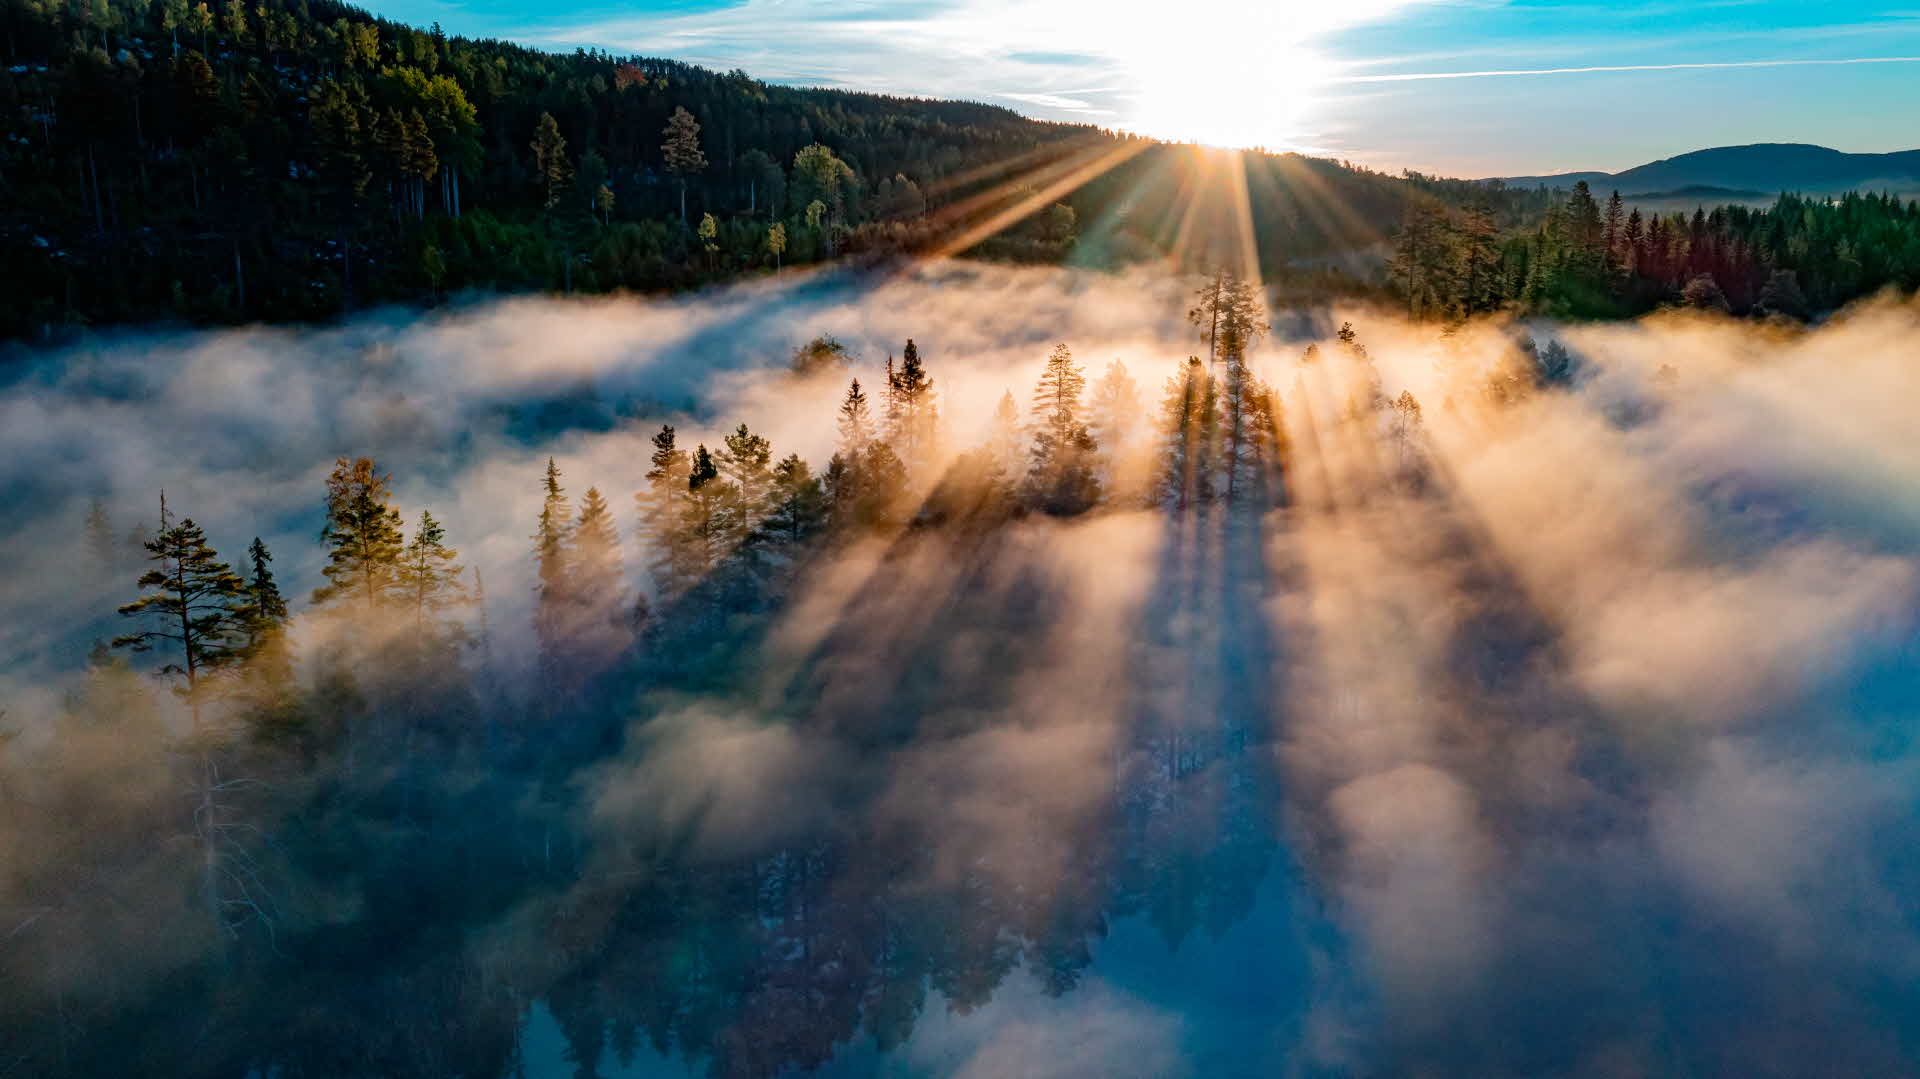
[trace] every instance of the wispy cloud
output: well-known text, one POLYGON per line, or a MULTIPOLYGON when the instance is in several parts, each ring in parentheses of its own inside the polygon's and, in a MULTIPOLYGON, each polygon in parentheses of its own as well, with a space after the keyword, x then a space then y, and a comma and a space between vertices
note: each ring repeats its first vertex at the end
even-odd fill
POLYGON ((1549 68, 1407 73, 1338 76, 1328 81, 1339 83, 1381 83, 1478 78, 1544 76, 1577 74, 1732 69, 1920 63, 1920 56, 1901 56, 1829 59, 1792 59, 1658 64, 1607 65, 1549 68))

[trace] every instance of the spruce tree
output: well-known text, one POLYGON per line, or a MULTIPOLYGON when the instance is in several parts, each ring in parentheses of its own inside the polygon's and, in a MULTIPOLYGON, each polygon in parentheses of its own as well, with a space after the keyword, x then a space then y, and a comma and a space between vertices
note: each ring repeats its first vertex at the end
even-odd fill
POLYGON ((117 609, 122 616, 142 618, 152 627, 116 637, 112 645, 143 653, 160 646, 178 650, 179 662, 169 662, 161 668, 162 673, 184 679, 181 691, 191 707, 195 733, 202 731, 202 704, 206 678, 237 661, 248 607, 246 584, 207 542, 203 530, 189 518, 163 530, 144 545, 154 566, 141 576, 137 584, 147 594, 117 609))
POLYGON ((549 456, 543 480, 545 495, 533 538, 536 567, 536 606, 534 621, 543 659, 551 663, 558 658, 563 647, 572 599, 571 583, 572 555, 571 545, 572 509, 560 484, 560 473, 553 458, 549 456))
POLYGON ((727 514, 731 542, 735 547, 745 543, 767 509, 767 502, 772 483, 771 469, 772 463, 770 442, 764 436, 754 435, 744 423, 724 437, 724 449, 716 456, 716 465, 729 484, 732 501, 727 514))
POLYGON ((1624 200, 1618 190, 1614 190, 1607 202, 1602 224, 1602 245, 1609 269, 1618 270, 1626 264, 1624 247, 1626 215, 1624 200))
POLYGON ((283 738, 297 726, 299 717, 291 655, 285 631, 290 611, 271 570, 272 556, 262 539, 255 537, 248 550, 250 570, 246 583, 246 598, 241 627, 243 642, 239 650, 245 665, 241 669, 241 694, 250 703, 255 734, 270 739, 283 738))
POLYGON ((683 520, 688 542, 686 568, 691 579, 697 579, 710 573, 725 555, 732 532, 728 519, 727 508, 732 501, 731 486, 721 478, 717 463, 705 445, 700 443, 691 459, 687 488, 683 504, 683 520))
POLYGON ((990 431, 987 448, 996 465, 1008 480, 1016 482, 1025 474, 1018 408, 1011 391, 1005 391, 996 408, 990 431))
POLYGON ((1110 363, 1092 392, 1089 426, 1102 446, 1110 451, 1116 451, 1131 441, 1140 417, 1141 404, 1137 384, 1123 363, 1116 360, 1110 363))
MULTIPOLYGON (((1160 488, 1161 498, 1177 510, 1185 510, 1212 497, 1212 471, 1218 416, 1216 383, 1203 361, 1195 355, 1182 364, 1180 370, 1166 381, 1161 421, 1164 443, 1160 488)), ((1350 342, 1351 326, 1342 327, 1341 341, 1350 342)))
POLYGON ((458 552, 445 545, 445 528, 424 509, 407 546, 397 574, 398 596, 411 609, 415 622, 415 632, 422 641, 439 637, 444 626, 443 615, 468 601, 462 578, 465 567, 458 563, 458 552))
POLYGON ((572 585, 573 601, 568 632, 577 666, 585 670, 597 670, 616 655, 629 641, 629 605, 626 595, 625 575, 617 531, 608 504, 596 487, 590 487, 583 496, 580 513, 572 534, 573 560, 572 585))
POLYGON ((690 454, 678 448, 676 430, 668 424, 652 437, 651 469, 645 474, 648 486, 634 495, 640 521, 639 532, 648 549, 647 571, 660 598, 670 599, 680 594, 689 582, 680 572, 687 564, 687 538, 684 528, 684 497, 688 487, 691 470, 690 454))
POLYGON ((248 548, 250 571, 246 584, 246 602, 244 623, 242 629, 244 636, 243 654, 249 662, 267 661, 285 663, 284 653, 269 659, 281 641, 290 612, 270 567, 272 556, 262 539, 256 536, 248 548))
POLYGON ((328 562, 321 572, 328 582, 315 590, 312 600, 317 606, 337 600, 360 603, 370 612, 391 598, 403 546, 400 513, 389 504, 391 475, 379 475, 373 459, 340 457, 327 481, 327 523, 321 539, 328 547, 328 562))
POLYGON ((910 470, 924 467, 932 454, 938 426, 938 414, 933 381, 927 373, 915 342, 910 338, 906 344, 897 373, 892 376, 892 389, 897 406, 898 434, 894 441, 894 449, 910 470))
POLYGON ((1070 515, 1084 512, 1098 500, 1098 482, 1093 470, 1094 440, 1082 418, 1080 398, 1086 384, 1083 370, 1073 362, 1070 350, 1063 342, 1051 352, 1033 395, 1034 440, 1028 483, 1037 507, 1051 514, 1070 515))
POLYGON ((857 378, 851 381, 838 413, 837 425, 840 437, 840 451, 848 460, 856 459, 864 452, 874 436, 873 423, 867 396, 863 391, 857 378))

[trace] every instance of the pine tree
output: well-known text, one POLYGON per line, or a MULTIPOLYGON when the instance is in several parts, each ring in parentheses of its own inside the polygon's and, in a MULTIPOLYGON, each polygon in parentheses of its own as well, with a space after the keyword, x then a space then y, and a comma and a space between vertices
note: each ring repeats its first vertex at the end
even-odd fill
POLYGON ((791 454, 781 460, 774 469, 770 509, 763 526, 767 533, 777 541, 791 546, 803 543, 823 528, 827 515, 827 500, 820 481, 798 455, 791 454))
POLYGON ((675 598, 691 583, 682 572, 688 563, 687 549, 688 541, 683 527, 684 497, 689 485, 691 462, 687 452, 678 448, 675 428, 667 424, 652 437, 651 469, 644 475, 649 486, 634 495, 640 522, 639 531, 649 550, 648 572, 659 596, 663 599, 675 598))
POLYGON ((932 454, 938 426, 938 413, 933 380, 928 376, 915 342, 910 338, 906 344, 897 373, 892 376, 893 395, 897 404, 899 432, 893 447, 910 470, 926 466, 932 454))
POLYGON ((239 659, 237 638, 245 628, 247 600, 245 582, 217 557, 199 526, 189 518, 163 530, 144 545, 155 567, 143 574, 137 584, 147 594, 117 609, 122 616, 147 618, 152 628, 116 637, 112 645, 144 653, 159 645, 178 649, 179 663, 169 662, 161 668, 162 673, 185 679, 182 693, 191 707, 195 734, 201 733, 204 680, 239 659))
POLYGON ((1457 306, 1462 313, 1469 315, 1489 312, 1498 308, 1504 297, 1503 276, 1500 271, 1502 258, 1499 229, 1491 213, 1482 205, 1467 210, 1458 231, 1457 306))
POLYGON ((1104 487, 1118 496, 1116 486, 1124 474, 1132 475, 1136 470, 1129 466, 1141 421, 1142 404, 1137 384, 1123 363, 1113 360, 1093 388, 1089 410, 1089 430, 1104 453, 1104 487))
POLYGON ((676 107, 663 133, 662 155, 667 171, 675 176, 678 182, 680 198, 680 212, 683 223, 687 220, 686 191, 689 177, 702 171, 707 167, 707 160, 700 146, 700 124, 684 107, 676 107))
POLYGON ((1033 394, 1031 408, 1036 434, 1036 453, 1044 445, 1061 445, 1070 439, 1075 429, 1080 426, 1080 398, 1085 386, 1084 370, 1074 363, 1068 346, 1063 343, 1056 346, 1049 355, 1033 394))
POLYGON ((1018 407, 1010 391, 1006 391, 996 408, 991 427, 987 448, 995 463, 1010 482, 1016 481, 1025 475, 1022 449, 1018 407))
POLYGON ((1443 207, 1427 204, 1409 207, 1399 235, 1395 254, 1388 262, 1388 274, 1407 301, 1409 313, 1417 319, 1445 314, 1451 300, 1460 290, 1458 275, 1462 267, 1452 223, 1443 207))
POLYGON ((1410 391, 1404 390, 1391 406, 1389 433, 1395 447, 1399 472, 1403 475, 1416 474, 1423 459, 1422 407, 1410 391))
POLYGON ((1208 363, 1213 363, 1216 356, 1219 317, 1228 274, 1224 266, 1216 268, 1195 294, 1198 304, 1188 312, 1189 323, 1204 327, 1202 336, 1209 344, 1208 363))
MULTIPOLYGON (((1163 457, 1160 485, 1161 498, 1180 511, 1212 498, 1212 470, 1218 411, 1216 384, 1203 361, 1196 355, 1182 364, 1179 372, 1167 379, 1162 407, 1163 457)), ((1351 329, 1349 325, 1341 330, 1343 342, 1348 340, 1351 329)))
POLYGON ((250 719, 257 736, 276 740, 288 736, 299 725, 300 717, 286 628, 289 617, 288 607, 271 570, 272 557, 262 539, 255 537, 248 549, 250 570, 245 587, 245 602, 241 612, 242 642, 237 652, 242 660, 240 695, 248 702, 252 713, 250 719))
POLYGON ((1137 384, 1124 364, 1117 360, 1111 362, 1093 389, 1090 426, 1101 443, 1111 449, 1131 441, 1134 426, 1138 421, 1141 406, 1137 384))
POLYGON ((730 485, 721 479, 717 463, 704 444, 700 444, 691 458, 687 489, 683 503, 684 525, 688 541, 689 567, 693 580, 710 574, 727 552, 729 540, 733 534, 728 517, 728 507, 734 502, 730 485))
POLYGON ((1609 269, 1617 271, 1628 263, 1625 249, 1626 215, 1624 200, 1618 190, 1614 190, 1607 203, 1602 226, 1602 245, 1609 269))
POLYGON ((725 435, 724 447, 715 460, 720 473, 729 482, 732 504, 727 507, 727 525, 731 544, 737 547, 745 543, 766 511, 768 497, 772 484, 771 469, 772 463, 770 443, 764 436, 754 435, 743 422, 734 432, 725 435))
POLYGON ((882 411, 882 428, 884 440, 897 449, 903 440, 902 421, 903 416, 899 390, 899 376, 893 356, 890 352, 886 360, 884 372, 885 393, 882 411))
POLYGON ((617 531, 608 504, 596 487, 589 487, 582 499, 580 513, 572 531, 573 565, 571 584, 573 603, 567 632, 577 668, 585 671, 597 671, 624 649, 630 639, 629 604, 626 595, 625 574, 617 531))
POLYGON ((362 603, 369 612, 391 598, 403 546, 400 513, 388 504, 391 477, 378 474, 373 458, 339 458, 327 481, 327 523, 321 539, 328 547, 328 562, 321 572, 328 582, 314 591, 312 602, 319 605, 338 600, 362 603))
POLYGON ((839 410, 837 424, 840 437, 840 451, 849 460, 857 459, 863 454, 873 438, 874 432, 867 396, 863 391, 857 378, 851 381, 839 410))
POLYGON ((397 590, 403 602, 411 608, 415 622, 415 632, 422 641, 440 636, 444 626, 442 618, 450 610, 466 603, 467 595, 461 579, 465 568, 457 562, 458 552, 446 546, 444 526, 423 509, 398 571, 397 590))
POLYGON ((246 586, 247 602, 244 654, 251 658, 261 653, 282 633, 289 617, 289 609, 270 568, 272 557, 263 540, 256 536, 248 548, 250 571, 246 586))
POLYGON ((1083 370, 1073 362, 1069 348, 1063 342, 1051 352, 1034 392, 1032 409, 1035 430, 1028 481, 1036 504, 1048 513, 1070 515, 1083 512, 1097 501, 1100 488, 1092 466, 1096 444, 1081 417, 1080 398, 1086 384, 1083 370))
POLYGON ((560 472, 551 456, 546 465, 543 483, 545 496, 533 539, 537 581, 534 623, 543 661, 551 665, 558 662, 563 650, 573 597, 571 576, 573 553, 571 548, 572 508, 560 483, 560 472))
POLYGON ((1260 304, 1253 285, 1222 268, 1217 270, 1195 294, 1200 303, 1188 312, 1189 323, 1201 328, 1201 337, 1209 342, 1209 364, 1221 357, 1241 354, 1269 330, 1260 313, 1260 304))

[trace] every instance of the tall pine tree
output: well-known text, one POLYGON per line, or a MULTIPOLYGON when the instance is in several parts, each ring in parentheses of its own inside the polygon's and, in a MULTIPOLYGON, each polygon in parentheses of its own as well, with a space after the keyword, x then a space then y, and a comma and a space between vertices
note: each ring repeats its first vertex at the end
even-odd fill
POLYGON ((403 546, 400 512, 389 504, 391 475, 380 475, 372 458, 340 458, 327 481, 327 522, 321 538, 328 548, 327 564, 321 571, 328 582, 315 590, 312 600, 316 605, 340 601, 360 604, 369 612, 391 599, 403 546))
POLYGON ((218 558, 201 528, 189 518, 166 528, 144 545, 153 565, 137 582, 146 595, 117 609, 122 616, 147 620, 148 628, 116 637, 113 646, 143 653, 162 646, 177 651, 178 661, 165 663, 161 672, 184 680, 179 689, 191 708, 195 734, 203 730, 202 707, 207 678, 238 660, 248 603, 245 582, 218 558))

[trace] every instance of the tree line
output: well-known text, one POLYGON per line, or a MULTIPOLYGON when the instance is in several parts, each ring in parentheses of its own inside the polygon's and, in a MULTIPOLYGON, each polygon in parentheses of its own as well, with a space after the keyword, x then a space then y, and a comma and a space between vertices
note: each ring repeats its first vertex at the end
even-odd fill
POLYGON ((1396 291, 1415 317, 1457 318, 1506 309, 1563 317, 1628 317, 1670 304, 1749 315, 1807 318, 1890 286, 1911 290, 1920 287, 1920 203, 1884 194, 1852 193, 1837 199, 1783 194, 1767 209, 1730 205, 1683 214, 1644 213, 1615 192, 1602 204, 1583 180, 1563 199, 1556 197, 1538 221, 1504 230, 1490 206, 1476 203, 1460 210, 1431 202, 1408 211, 1388 268, 1396 291))
MULTIPOLYGON (((1350 272, 1300 261, 1369 248, 1417 201, 1463 204, 1458 184, 1287 154, 1217 153, 1081 126, 1038 122, 998 107, 776 85, 673 61, 584 50, 558 55, 384 20, 333 0, 21 0, 0 10, 7 64, 0 68, 0 335, 25 338, 129 321, 316 321, 379 302, 432 303, 473 292, 670 290, 832 257, 936 250, 971 223, 1014 210, 966 253, 1006 260, 1114 265, 1173 256, 1191 270, 1225 256, 1206 247, 1251 228, 1264 280, 1315 295, 1364 293, 1373 287, 1350 272), (1064 194, 1051 180, 1096 159, 1106 163, 1064 194), (1199 199, 1205 244, 1183 226, 1199 199), (1227 192, 1243 185, 1245 224, 1221 216, 1243 212, 1227 192), (1223 160, 1244 174, 1236 186, 1218 171, 1223 160)), ((1531 213, 1525 197, 1499 195, 1511 215, 1531 213)))
MULTIPOLYGON (((1064 342, 1051 350, 1024 406, 1006 391, 981 442, 955 452, 932 367, 912 338, 881 368, 871 390, 854 373, 833 416, 834 451, 817 467, 740 423, 714 444, 689 445, 671 423, 654 433, 645 474, 628 478, 630 520, 624 523, 599 485, 571 496, 559 466, 550 459, 541 478, 541 511, 533 524, 534 633, 543 680, 553 686, 579 685, 614 666, 664 624, 728 600, 728 592, 758 591, 824 546, 875 530, 933 528, 980 532, 1029 515, 1071 517, 1105 508, 1265 505, 1277 500, 1288 443, 1275 391, 1248 368, 1247 356, 1268 330, 1255 286, 1221 270, 1206 278, 1188 315, 1207 351, 1179 362, 1152 407, 1126 366, 1115 361, 1095 380, 1064 342), (638 576, 628 573, 629 542, 643 553, 638 576)), ((214 699, 281 734, 299 725, 287 705, 293 677, 285 630, 292 612, 273 575, 274 554, 255 536, 239 569, 220 555, 196 521, 178 516, 162 495, 158 526, 138 540, 145 566, 137 597, 119 610, 137 629, 113 640, 113 647, 160 656, 200 729, 214 699)), ((464 570, 443 523, 425 510, 409 526, 391 497, 391 478, 369 457, 341 457, 326 480, 323 583, 309 597, 313 611, 406 626, 404 646, 424 664, 449 664, 491 635, 470 623, 484 616, 484 583, 464 570)), ((796 376, 820 377, 850 364, 844 347, 825 336, 794 350, 796 376)), ((122 545, 98 503, 86 522, 87 546, 112 565, 122 545)))
POLYGON ((330 0, 93 0, 80 4, 22 0, 0 13, 8 64, 0 73, 0 186, 9 208, 0 221, 8 271, 0 327, 15 335, 73 324, 168 318, 210 321, 315 319, 374 301, 428 301, 461 289, 665 289, 908 239, 930 210, 974 192, 966 170, 1095 136, 1091 129, 1035 122, 995 107, 784 87, 670 61, 583 51, 557 55, 395 23, 330 0))

